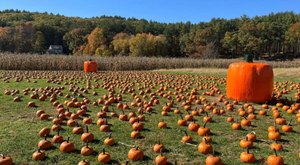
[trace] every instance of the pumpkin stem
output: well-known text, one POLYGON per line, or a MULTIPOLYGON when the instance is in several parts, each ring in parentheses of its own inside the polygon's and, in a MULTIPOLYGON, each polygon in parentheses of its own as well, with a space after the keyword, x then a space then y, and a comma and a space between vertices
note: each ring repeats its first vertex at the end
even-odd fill
POLYGON ((86 133, 90 132, 89 131, 87 124, 86 127, 86 133))
POLYGON ((247 154, 249 154, 249 148, 247 146, 247 154))
POLYGON ((161 148, 160 151, 160 155, 163 156, 163 148, 161 148))
POLYGON ((207 123, 206 121, 203 126, 203 128, 205 128, 207 123))
POLYGON ((208 117, 208 115, 207 111, 205 111, 206 117, 208 117))
POLYGON ((246 54, 245 57, 245 61, 251 63, 253 62, 253 55, 251 54, 246 54))
POLYGON ((180 114, 180 117, 183 121, 183 117, 182 114, 180 114))
POLYGON ((158 144, 161 144, 161 141, 159 136, 158 140, 158 144))
POLYGON ((291 126, 292 119, 290 119, 289 123, 286 125, 291 126))
POLYGON ((67 140, 68 143, 70 138, 70 137, 68 137, 67 140))
POLYGON ((205 137, 204 138, 205 144, 207 144, 207 141, 205 137))
POLYGON ((40 148, 38 148, 38 153, 41 153, 40 148))
POLYGON ((47 140, 47 135, 45 135, 44 140, 47 140))
POLYGON ((276 156, 278 156, 276 150, 274 148, 273 151, 274 151, 276 156))
POLYGON ((247 137, 246 135, 245 140, 248 141, 248 136, 247 137))
POLYGON ((59 137, 60 131, 60 129, 57 130, 57 134, 59 137))
POLYGON ((103 150, 103 154, 105 154, 105 149, 103 148, 102 152, 103 150))
POLYGON ((184 131, 185 135, 188 136, 188 135, 187 131, 184 131))

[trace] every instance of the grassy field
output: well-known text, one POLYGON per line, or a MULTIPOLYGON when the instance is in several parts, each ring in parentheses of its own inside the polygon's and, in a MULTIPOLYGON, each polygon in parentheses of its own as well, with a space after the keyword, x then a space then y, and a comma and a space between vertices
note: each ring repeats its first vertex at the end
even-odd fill
MULTIPOLYGON (((180 116, 172 112, 177 107, 185 117, 188 113, 182 109, 182 101, 176 102, 174 93, 177 86, 183 89, 183 96, 194 88, 199 88, 200 84, 196 85, 197 81, 203 85, 203 90, 198 90, 197 98, 201 96, 204 91, 211 91, 209 87, 216 86, 225 94, 225 79, 226 71, 222 69, 183 69, 181 70, 157 70, 153 72, 100 72, 90 76, 91 89, 87 89, 88 93, 84 92, 87 82, 87 77, 81 72, 66 71, 62 72, 46 71, 1 71, 0 76, 0 152, 11 156, 16 164, 76 164, 81 160, 86 159, 92 164, 97 164, 97 155, 104 148, 111 154, 112 164, 119 164, 128 161, 127 154, 131 146, 139 146, 145 153, 144 161, 133 162, 129 164, 153 164, 155 158, 158 154, 153 152, 152 147, 159 139, 166 148, 164 154, 168 159, 169 164, 174 164, 175 160, 179 164, 204 164, 206 155, 197 152, 197 145, 201 142, 201 138, 196 132, 188 131, 193 140, 192 144, 183 144, 180 139, 184 136, 183 130, 187 130, 187 127, 177 125, 180 116), (90 144, 95 152, 92 156, 80 156, 80 149, 85 145, 80 139, 80 135, 71 134, 72 128, 63 124, 62 134, 66 140, 68 136, 75 143, 76 151, 69 154, 59 152, 59 144, 46 151, 47 157, 43 162, 32 161, 32 153, 36 151, 38 142, 42 139, 38 135, 39 130, 44 127, 50 127, 54 124, 50 121, 41 121, 35 114, 37 110, 42 109, 52 117, 56 117, 56 107, 52 106, 48 98, 44 101, 29 98, 35 89, 40 96, 45 91, 46 87, 64 87, 57 99, 61 103, 69 99, 64 96, 68 94, 75 97, 81 101, 84 97, 78 97, 80 93, 91 100, 88 106, 88 114, 93 120, 93 124, 88 127, 96 139, 90 144), (103 145, 103 140, 110 134, 101 132, 96 124, 97 118, 96 114, 101 110, 104 105, 93 106, 91 103, 109 93, 107 86, 112 87, 115 92, 114 96, 118 95, 124 88, 135 89, 134 93, 145 102, 150 100, 150 93, 145 92, 149 87, 161 103, 152 106, 153 111, 145 114, 145 129, 141 131, 143 138, 133 139, 129 136, 132 130, 130 124, 113 117, 108 117, 108 122, 111 128, 111 133, 117 144, 109 147, 103 145), (165 95, 170 91, 169 95, 175 100, 172 109, 167 116, 161 116, 162 106, 169 102, 167 98, 159 96, 162 91, 165 95), (158 121, 165 121, 169 127, 163 129, 157 128, 158 121), (20 90, 14 96, 3 94, 8 90, 20 90), (26 107, 29 101, 34 101, 38 107, 34 108, 26 107), (21 96, 22 102, 13 102, 13 97, 21 96), (79 92, 70 91, 70 84, 74 84, 73 88, 79 92), (29 89, 28 95, 24 95, 23 89, 29 89), (92 92, 97 92, 99 96, 94 96, 92 92), (182 84, 178 83, 182 79, 182 84)), ((257 158, 256 164, 262 164, 267 157, 274 153, 269 149, 272 141, 268 139, 267 128, 273 124, 274 120, 271 109, 267 109, 268 116, 261 116, 256 113, 261 109, 261 105, 254 104, 257 119, 252 121, 252 127, 245 127, 241 130, 231 130, 231 123, 225 121, 228 116, 233 116, 236 121, 242 120, 235 111, 244 104, 239 103, 232 112, 226 110, 226 114, 216 115, 208 111, 209 116, 213 116, 213 121, 206 126, 212 131, 213 147, 215 152, 222 160, 224 164, 230 165, 241 164, 239 158, 240 153, 246 151, 239 146, 239 141, 252 131, 256 132, 257 140, 254 144, 254 148, 249 151, 257 158)), ((277 153, 283 157, 286 165, 295 165, 299 163, 300 141, 300 126, 297 122, 294 114, 289 114, 279 108, 280 115, 288 121, 292 119, 292 123, 294 131, 290 133, 280 131, 283 140, 279 141, 283 146, 284 150, 277 153)), ((297 69, 275 69, 276 81, 290 81, 299 84, 299 73, 297 69)), ((122 94, 122 103, 127 103, 130 107, 124 113, 137 112, 138 107, 129 105, 134 101, 132 94, 127 91, 122 94)), ((221 109, 225 107, 223 103, 217 101, 219 94, 213 96, 203 95, 207 100, 207 104, 218 102, 216 108, 221 109)), ((114 104, 108 106, 108 116, 113 108, 118 115, 122 113, 114 104)), ((202 118, 206 115, 202 114, 193 117, 203 127, 202 118)), ((292 97, 297 90, 295 88, 283 96, 292 97)), ((203 103, 197 106, 193 101, 192 109, 204 107, 203 103)), ((70 108, 71 113, 76 111, 80 108, 70 108)), ((57 133, 51 132, 49 140, 57 133)), ((286 88, 293 84, 291 82, 286 88)), ((78 122, 82 125, 80 118, 78 122)))

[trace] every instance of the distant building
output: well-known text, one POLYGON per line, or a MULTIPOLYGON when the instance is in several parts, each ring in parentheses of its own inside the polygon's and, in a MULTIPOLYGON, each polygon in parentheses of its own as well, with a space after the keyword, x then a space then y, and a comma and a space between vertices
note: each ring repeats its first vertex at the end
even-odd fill
POLYGON ((63 54, 63 49, 62 45, 50 45, 48 50, 47 51, 48 54, 63 54))

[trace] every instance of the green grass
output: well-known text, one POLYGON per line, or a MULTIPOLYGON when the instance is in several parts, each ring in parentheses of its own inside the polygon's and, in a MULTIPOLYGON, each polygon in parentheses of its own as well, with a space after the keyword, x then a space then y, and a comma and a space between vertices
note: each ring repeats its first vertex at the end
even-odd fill
MULTIPOLYGON (((84 143, 80 141, 80 135, 72 135, 70 127, 63 125, 64 130, 62 134, 64 138, 69 137, 75 144, 77 151, 70 154, 61 153, 57 144, 50 150, 46 151, 47 157, 43 162, 35 162, 31 160, 32 153, 37 150, 37 144, 41 139, 38 135, 38 131, 44 127, 52 127, 52 121, 40 121, 35 115, 36 110, 43 109, 49 114, 53 116, 56 112, 56 108, 50 105, 49 98, 44 102, 30 99, 29 97, 22 94, 22 90, 29 88, 39 88, 64 86, 63 95, 57 98, 62 104, 66 99, 63 97, 70 92, 64 82, 76 82, 78 87, 85 87, 86 81, 82 73, 78 72, 1 72, 2 77, 11 76, 8 83, 4 82, 3 77, 0 81, 0 152, 11 156, 16 164, 76 164, 83 159, 89 160, 91 164, 97 164, 97 155, 104 148, 110 153, 114 164, 122 163, 126 161, 128 152, 130 147, 120 144, 111 147, 103 146, 103 140, 109 135, 99 131, 99 127, 95 123, 97 119, 96 115, 104 105, 95 106, 89 105, 90 114, 94 122, 89 128, 95 137, 95 141, 90 144, 96 152, 94 156, 82 157, 79 152, 84 143), (17 89, 21 91, 17 95, 22 97, 22 102, 14 103, 12 99, 16 96, 8 96, 3 94, 6 89, 17 89), (46 77, 49 78, 54 75, 58 79, 63 76, 61 84, 47 83, 46 77), (21 75, 29 77, 30 81, 24 80, 20 82, 16 82, 12 75, 21 75), (28 108, 26 106, 29 101, 35 101, 39 108, 28 108), (73 76, 75 80, 67 80, 69 75, 73 76), (38 75, 42 77, 39 79, 33 79, 38 75)), ((157 105, 153 107, 155 113, 146 114, 145 129, 141 132, 144 138, 136 140, 130 138, 130 134, 132 130, 129 122, 122 122, 115 118, 108 118, 112 131, 112 135, 116 142, 121 142, 132 146, 137 145, 143 150, 146 156, 143 162, 131 162, 131 164, 152 164, 157 154, 152 151, 152 147, 158 140, 160 136, 161 142, 166 146, 167 152, 163 154, 168 157, 168 161, 173 165, 176 159, 179 164, 204 164, 206 156, 197 151, 197 146, 184 144, 180 142, 183 135, 182 131, 188 128, 177 126, 177 121, 181 117, 170 112, 168 116, 161 116, 162 106, 157 105), (157 129, 157 123, 162 120, 168 123, 168 129, 157 129)), ((265 142, 272 142, 267 139, 267 129, 273 122, 272 114, 269 109, 268 116, 262 117, 257 114, 257 120, 252 122, 255 127, 247 127, 239 131, 235 131, 231 130, 231 123, 226 122, 226 117, 232 114, 237 121, 242 119, 234 112, 229 112, 225 115, 213 115, 213 122, 207 124, 213 133, 213 147, 217 155, 220 156, 224 164, 233 165, 240 164, 239 157, 240 153, 246 150, 239 147, 239 141, 248 133, 255 131, 259 141, 254 143, 255 148, 250 150, 255 154, 255 157, 259 160, 255 163, 262 164, 262 159, 273 153, 269 148, 270 145, 265 142)), ((130 81, 135 83, 140 82, 140 88, 147 79, 152 81, 155 75, 162 80, 166 85, 175 83, 174 77, 178 77, 185 80, 192 80, 193 84, 188 91, 195 87, 195 81, 199 82, 201 78, 208 78, 205 76, 211 76, 224 77, 223 74, 196 74, 189 75, 181 73, 174 74, 174 72, 162 73, 140 72, 131 72, 135 77, 130 77, 128 72, 101 72, 96 76, 100 85, 108 78, 126 81, 125 78, 130 78, 130 81), (136 77, 145 78, 139 80, 136 77), (170 80, 170 82, 166 83, 165 80, 170 80)), ((294 132, 284 134, 281 130, 282 135, 284 151, 277 153, 283 157, 286 164, 293 165, 299 163, 298 153, 300 150, 300 125, 295 122, 295 116, 288 114, 284 111, 280 111, 281 115, 288 120, 293 119, 293 126, 294 132)), ((90 89, 88 94, 83 94, 93 102, 109 92, 100 87, 99 89, 90 89), (99 92, 97 97, 92 96, 93 91, 99 92)), ((189 135, 193 136, 194 145, 198 145, 202 138, 194 132, 188 131, 189 135)), ((123 102, 131 103, 133 99, 131 95, 127 93, 123 95, 123 102)), ((204 114, 194 117, 200 125, 204 125, 202 119, 204 114)), ((216 97, 211 97, 205 96, 210 102, 216 101, 216 97)), ((167 99, 158 96, 162 104, 166 103, 167 99)), ((225 93, 225 85, 222 84, 218 87, 225 93)), ((152 83, 156 85, 152 92, 154 92, 159 88, 159 84, 152 83)), ((131 110, 126 110, 127 113, 138 109, 130 106, 131 110)), ((139 85, 135 84, 135 93, 139 93, 138 86, 139 85)), ((290 80, 282 77, 277 80, 281 81, 290 80)), ((261 106, 255 104, 257 113, 261 106)), ((180 106, 181 103, 175 102, 174 107, 180 106)), ((291 97, 295 91, 293 91, 286 96, 291 97)), ((120 89, 116 88, 116 94, 120 93, 120 89)), ((114 104, 108 108, 110 110, 117 104, 114 104)), ((212 81, 206 80, 201 80, 203 83, 212 81)), ((79 108, 72 108, 71 111, 77 110, 79 108)), ((180 110, 186 115, 181 106, 180 110)), ((92 79, 92 85, 96 84, 92 79)), ((217 105, 223 106, 222 102, 217 105)), ((173 88, 168 89, 174 92, 173 88)), ((199 91, 199 96, 203 91, 199 91)), ((120 110, 116 110, 119 115, 120 110)), ((51 131, 51 135, 56 134, 51 131)))

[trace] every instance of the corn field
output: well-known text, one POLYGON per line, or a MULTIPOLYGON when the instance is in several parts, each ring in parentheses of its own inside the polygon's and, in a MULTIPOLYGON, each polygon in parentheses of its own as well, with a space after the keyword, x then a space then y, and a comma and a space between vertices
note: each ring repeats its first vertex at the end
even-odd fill
MULTIPOLYGON (((115 71, 132 70, 143 70, 166 69, 193 68, 227 68, 231 62, 241 61, 244 59, 203 59, 181 58, 173 58, 151 57, 130 57, 126 56, 118 57, 106 57, 84 56, 77 56, 55 55, 44 55, 20 54, 16 54, 2 53, 0 56, 0 70, 83 70, 83 62, 90 59, 95 60, 98 64, 98 70, 108 71, 109 70, 115 71)), ((300 60, 295 60, 293 61, 282 61, 278 62, 270 61, 260 61, 263 62, 268 63, 275 68, 295 68, 300 66, 300 60)))

